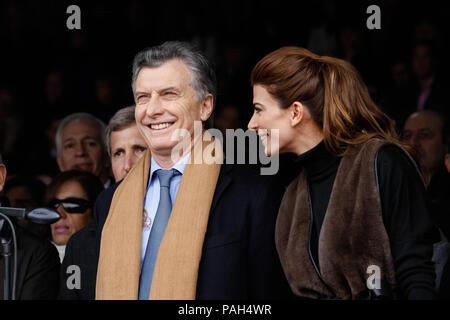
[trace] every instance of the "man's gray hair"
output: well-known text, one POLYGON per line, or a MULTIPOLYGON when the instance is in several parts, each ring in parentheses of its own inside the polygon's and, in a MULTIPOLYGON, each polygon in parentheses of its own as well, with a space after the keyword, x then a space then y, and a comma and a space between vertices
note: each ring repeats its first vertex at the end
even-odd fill
POLYGON ((105 130, 106 126, 104 122, 91 114, 83 112, 71 114, 62 119, 58 127, 56 134, 55 140, 57 155, 58 157, 62 151, 62 135, 64 130, 66 126, 75 121, 79 121, 83 122, 90 123, 99 128, 101 133, 101 143, 104 148, 105 144, 105 130))
POLYGON ((191 83, 199 100, 204 100, 210 93, 215 99, 216 93, 216 77, 213 69, 205 56, 196 47, 189 43, 176 41, 169 41, 157 46, 148 48, 138 53, 134 58, 132 72, 132 89, 134 94, 136 90, 136 80, 139 73, 142 68, 147 67, 153 68, 158 67, 170 60, 178 59, 186 63, 190 70, 191 78, 191 83))
POLYGON ((135 115, 135 105, 129 106, 121 109, 115 113, 113 117, 110 120, 106 128, 105 133, 105 138, 106 150, 111 157, 111 133, 117 131, 124 129, 131 126, 131 125, 136 124, 135 115))

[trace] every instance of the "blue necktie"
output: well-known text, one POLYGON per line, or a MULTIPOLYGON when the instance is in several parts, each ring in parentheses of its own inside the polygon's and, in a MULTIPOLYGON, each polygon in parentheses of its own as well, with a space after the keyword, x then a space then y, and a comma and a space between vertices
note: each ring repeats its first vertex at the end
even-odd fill
POLYGON ((172 205, 170 195, 170 179, 177 173, 175 169, 168 170, 159 169, 156 172, 160 182, 160 198, 158 207, 148 241, 140 276, 139 295, 139 300, 147 300, 149 297, 153 274, 159 249, 170 215, 172 209, 172 205))

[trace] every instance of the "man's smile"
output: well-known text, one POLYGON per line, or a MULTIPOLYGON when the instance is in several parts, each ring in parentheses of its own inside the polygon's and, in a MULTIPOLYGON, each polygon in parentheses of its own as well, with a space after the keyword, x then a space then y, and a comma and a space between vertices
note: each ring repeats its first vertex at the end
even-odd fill
POLYGON ((164 123, 150 124, 148 127, 153 130, 162 130, 167 128, 173 125, 175 123, 173 122, 162 122, 164 123))

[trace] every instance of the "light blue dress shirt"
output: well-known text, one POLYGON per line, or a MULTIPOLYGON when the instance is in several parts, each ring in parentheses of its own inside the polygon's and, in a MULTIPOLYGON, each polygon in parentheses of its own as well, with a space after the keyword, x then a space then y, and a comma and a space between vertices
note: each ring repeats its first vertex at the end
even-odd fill
MULTIPOLYGON (((157 169, 162 169, 152 156, 151 161, 150 177, 144 200, 144 209, 147 213, 142 232, 141 267, 144 259, 147 246, 148 240, 159 203, 160 193, 160 181, 154 173, 157 169)), ((176 169, 180 174, 175 175, 171 180, 170 185, 170 194, 172 205, 173 206, 175 201, 184 171, 187 163, 189 159, 190 153, 188 153, 170 169, 176 169)))

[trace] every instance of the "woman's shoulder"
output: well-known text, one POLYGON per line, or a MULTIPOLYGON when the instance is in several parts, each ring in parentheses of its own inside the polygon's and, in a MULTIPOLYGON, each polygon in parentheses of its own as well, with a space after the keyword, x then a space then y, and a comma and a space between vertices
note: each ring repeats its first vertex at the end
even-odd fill
POLYGON ((412 179, 424 186, 424 183, 419 168, 413 159, 404 148, 394 143, 386 143, 378 149, 376 158, 376 165, 379 177, 385 176, 390 177, 389 180, 392 180, 396 177, 404 177, 409 180, 412 179))
POLYGON ((382 162, 395 164, 404 167, 408 167, 415 168, 416 164, 412 158, 404 148, 399 145, 395 143, 389 142, 385 142, 387 143, 382 144, 377 151, 377 156, 376 158, 378 163, 382 163, 382 162))

